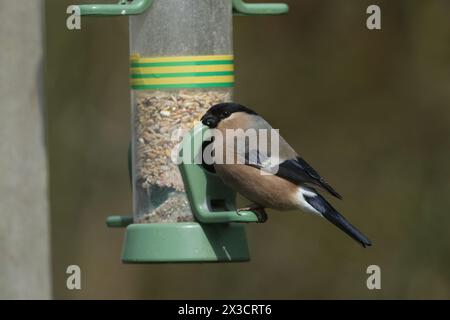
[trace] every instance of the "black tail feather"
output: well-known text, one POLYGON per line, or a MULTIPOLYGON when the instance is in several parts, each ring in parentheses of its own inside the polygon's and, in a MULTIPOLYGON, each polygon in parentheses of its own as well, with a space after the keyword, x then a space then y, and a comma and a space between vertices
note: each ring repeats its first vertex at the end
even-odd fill
POLYGON ((320 195, 318 194, 314 196, 310 196, 304 195, 305 200, 315 209, 322 214, 322 216, 332 223, 344 232, 349 236, 358 242, 364 247, 372 245, 371 241, 364 235, 355 227, 351 224, 337 211, 320 195))
POLYGON ((320 179, 320 185, 331 194, 337 198, 341 200, 344 198, 328 184, 324 179, 320 179))

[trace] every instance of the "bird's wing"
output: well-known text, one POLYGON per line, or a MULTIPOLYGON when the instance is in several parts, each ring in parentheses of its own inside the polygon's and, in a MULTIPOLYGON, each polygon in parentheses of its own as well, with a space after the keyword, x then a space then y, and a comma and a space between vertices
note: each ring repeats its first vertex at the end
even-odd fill
POLYGON ((247 151, 243 156, 240 156, 242 160, 241 162, 258 169, 267 173, 273 174, 289 181, 295 184, 301 184, 318 187, 328 192, 339 199, 343 197, 331 187, 319 173, 313 168, 302 158, 298 156, 294 158, 290 159, 275 158, 265 155, 255 149, 247 151))
POLYGON ((278 171, 274 174, 292 182, 296 184, 305 184, 319 187, 327 191, 334 196, 342 200, 342 196, 331 187, 317 171, 313 168, 302 158, 297 156, 296 158, 292 159, 286 160, 279 164, 278 171))
POLYGON ((322 178, 318 172, 314 169, 302 158, 294 150, 278 132, 271 131, 272 127, 262 118, 257 118, 252 124, 252 128, 258 129, 267 129, 267 140, 266 150, 260 150, 261 145, 255 146, 250 146, 247 142, 240 147, 236 147, 234 144, 225 146, 226 152, 232 152, 236 157, 239 163, 248 165, 259 169, 268 173, 274 174, 291 182, 297 184, 303 184, 318 187, 328 192, 341 200, 342 196, 338 193, 322 178), (271 147, 274 143, 278 143, 278 152, 274 154, 271 147))
POLYGON ((243 158, 245 164, 259 169, 268 173, 274 174, 295 184, 304 184, 318 187, 328 192, 339 199, 343 197, 331 187, 319 173, 302 158, 296 154, 294 150, 290 147, 284 139, 280 135, 280 151, 278 155, 272 155, 266 152, 261 152, 257 149, 247 150, 244 154, 243 158))

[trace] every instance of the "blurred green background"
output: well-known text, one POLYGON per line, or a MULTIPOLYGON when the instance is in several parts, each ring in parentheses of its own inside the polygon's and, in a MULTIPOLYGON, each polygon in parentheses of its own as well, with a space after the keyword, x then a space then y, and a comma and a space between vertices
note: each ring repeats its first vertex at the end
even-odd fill
POLYGON ((289 0, 290 13, 284 16, 268 17, 234 17, 236 79, 235 100, 253 108, 263 115, 345 197, 343 202, 332 201, 349 219, 373 240, 375 246, 364 250, 333 226, 316 217, 296 212, 282 213, 271 211, 268 224, 247 226, 252 262, 233 264, 125 265, 120 262, 123 230, 106 229, 104 220, 109 214, 130 214, 132 205, 126 162, 126 152, 130 134, 130 109, 128 79, 128 34, 126 18, 83 18, 81 31, 68 31, 65 26, 67 6, 75 1, 61 0, 46 0, 47 56, 46 92, 50 169, 53 285, 55 298, 224 298, 285 299, 310 298, 450 298, 450 183, 450 71, 450 2, 445 0, 375 1, 382 8, 382 31, 370 31, 365 28, 366 9, 373 1, 289 0), (66 266, 78 264, 82 271, 82 291, 66 290, 66 266), (380 265, 382 273, 382 289, 370 291, 366 287, 366 267, 372 264, 380 265))

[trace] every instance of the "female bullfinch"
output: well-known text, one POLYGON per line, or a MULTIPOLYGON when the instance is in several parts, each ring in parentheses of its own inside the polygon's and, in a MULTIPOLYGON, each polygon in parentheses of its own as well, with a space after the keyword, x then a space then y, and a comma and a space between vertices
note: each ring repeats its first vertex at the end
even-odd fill
POLYGON ((220 103, 211 107, 201 119, 203 124, 222 133, 222 137, 233 137, 213 140, 215 151, 220 150, 224 159, 233 159, 232 164, 228 161, 216 161, 213 165, 214 170, 224 183, 254 203, 250 206, 238 210, 252 210, 257 214, 261 222, 267 221, 267 217, 264 208, 272 208, 278 210, 289 210, 296 209, 315 214, 328 220, 364 247, 371 246, 371 241, 350 223, 314 189, 318 188, 327 192, 338 199, 343 198, 279 135, 274 137, 273 132, 277 132, 262 117, 252 110, 242 105, 235 103, 220 103), (237 138, 248 135, 248 129, 253 129, 259 132, 263 132, 268 136, 263 139, 258 135, 258 141, 266 141, 269 146, 262 152, 259 144, 251 146, 247 139, 244 147, 237 147, 235 142, 237 138), (277 148, 276 153, 266 150, 276 142, 277 148), (226 134, 234 131, 234 136, 226 134), (222 145, 218 145, 220 139, 222 145))

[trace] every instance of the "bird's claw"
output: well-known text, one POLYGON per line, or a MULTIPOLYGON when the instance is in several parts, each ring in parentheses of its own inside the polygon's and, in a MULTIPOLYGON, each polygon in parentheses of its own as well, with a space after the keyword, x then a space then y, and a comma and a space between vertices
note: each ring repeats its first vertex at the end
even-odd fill
POLYGON ((263 207, 257 207, 249 206, 251 207, 246 207, 237 209, 237 214, 240 215, 240 212, 243 211, 249 211, 253 212, 256 216, 258 220, 258 223, 264 223, 268 220, 268 216, 263 207))

